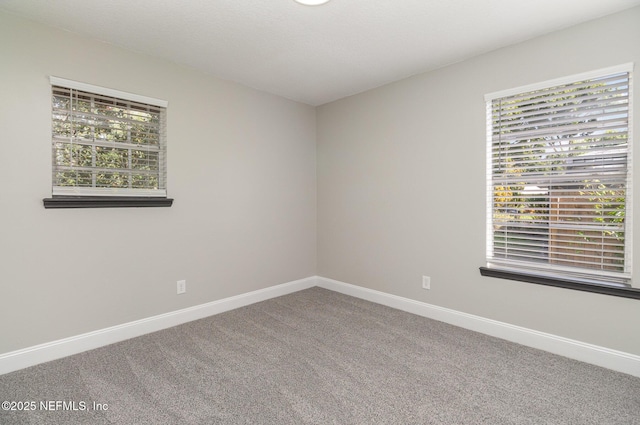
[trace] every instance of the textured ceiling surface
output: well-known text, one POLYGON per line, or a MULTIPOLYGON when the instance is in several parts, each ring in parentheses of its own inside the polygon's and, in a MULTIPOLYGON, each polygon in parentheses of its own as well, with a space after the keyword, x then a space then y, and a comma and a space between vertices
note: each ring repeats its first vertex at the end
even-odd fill
POLYGON ((321 6, 307 7, 290 0, 0 0, 0 8, 10 13, 194 68, 216 76, 311 105, 318 105, 472 57, 479 54, 639 5, 640 0, 334 0, 321 6))

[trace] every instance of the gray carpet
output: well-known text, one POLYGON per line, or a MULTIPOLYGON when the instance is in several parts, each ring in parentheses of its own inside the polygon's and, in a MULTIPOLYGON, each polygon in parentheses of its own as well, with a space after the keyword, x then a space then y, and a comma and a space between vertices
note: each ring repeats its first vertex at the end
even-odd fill
POLYGON ((600 424, 640 424, 640 379, 536 350, 319 288, 314 288, 48 363, 0 376, 0 400, 36 401, 39 409, 23 412, 0 411, 0 424, 600 424), (75 402, 77 410, 41 410, 39 402, 75 402), (108 406, 108 410, 93 410, 93 402, 108 406))

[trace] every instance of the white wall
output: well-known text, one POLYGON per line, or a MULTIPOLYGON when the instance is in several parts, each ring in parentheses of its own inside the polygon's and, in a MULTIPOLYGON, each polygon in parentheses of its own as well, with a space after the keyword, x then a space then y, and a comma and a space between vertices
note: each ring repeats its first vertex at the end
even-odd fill
MULTIPOLYGON (((629 299, 479 276, 478 267, 485 265, 485 109, 483 94, 629 62, 640 64, 640 7, 539 38, 325 105, 318 109, 318 271, 321 276, 621 351, 640 355, 640 301, 629 299), (430 292, 421 289, 422 274, 432 277, 430 292)), ((633 219, 636 224, 632 237, 636 251, 640 250, 640 173, 637 169, 634 178, 636 207, 633 219)), ((640 119, 640 84, 635 83, 635 122, 640 119)), ((635 255, 633 268, 640 274, 640 256, 635 255)))
POLYGON ((3 184, 0 194, 0 353, 27 347, 295 280, 316 274, 315 108, 230 83, 166 62, 0 13, 0 178, 3 184), (51 196, 51 124, 50 75, 168 100, 168 193, 175 201, 172 208, 45 210, 41 199, 51 196), (187 279, 187 294, 176 296, 176 283, 180 279, 187 279))

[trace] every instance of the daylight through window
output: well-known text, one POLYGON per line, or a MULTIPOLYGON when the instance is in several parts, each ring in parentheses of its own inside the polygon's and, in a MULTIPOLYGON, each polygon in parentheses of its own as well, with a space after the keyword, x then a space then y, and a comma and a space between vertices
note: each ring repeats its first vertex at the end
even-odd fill
POLYGON ((626 287, 631 283, 631 259, 630 228, 631 206, 630 104, 631 66, 627 65, 517 90, 487 95, 488 147, 488 186, 487 267, 583 282, 626 287))
POLYGON ((166 156, 165 125, 166 102, 52 77, 52 117, 53 195, 94 196, 166 196, 166 156))

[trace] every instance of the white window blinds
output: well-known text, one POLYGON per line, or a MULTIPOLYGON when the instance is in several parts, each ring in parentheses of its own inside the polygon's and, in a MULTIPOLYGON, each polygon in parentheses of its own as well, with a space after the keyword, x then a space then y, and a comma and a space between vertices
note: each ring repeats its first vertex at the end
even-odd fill
POLYGON ((57 78, 51 77, 52 95, 53 196, 140 196, 166 197, 166 102, 159 100, 57 78))
POLYGON ((631 159, 630 122, 631 64, 615 68, 556 81, 546 85, 487 95, 488 146, 487 159, 488 189, 487 262, 489 267, 571 280, 629 287, 631 279, 631 159))

